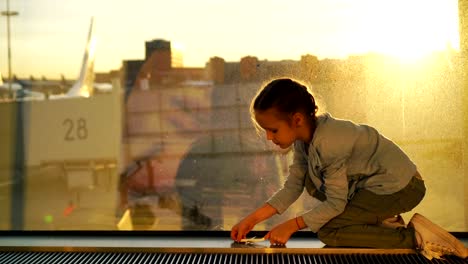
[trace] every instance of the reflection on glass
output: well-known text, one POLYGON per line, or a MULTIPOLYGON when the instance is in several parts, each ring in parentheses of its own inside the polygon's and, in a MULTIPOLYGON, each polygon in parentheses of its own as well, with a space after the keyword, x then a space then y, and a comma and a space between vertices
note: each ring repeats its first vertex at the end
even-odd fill
MULTIPOLYGON (((277 1, 268 5, 248 2, 248 10, 242 2, 230 1, 224 3, 179 1, 174 3, 150 2, 163 12, 155 19, 150 7, 130 15, 126 3, 112 3, 115 13, 109 13, 107 0, 94 4, 95 21, 101 27, 91 32, 98 37, 95 62, 93 54, 85 53, 80 69, 79 61, 86 38, 88 20, 78 25, 66 22, 64 9, 48 16, 58 26, 53 29, 69 42, 53 38, 46 43, 34 37, 38 34, 50 34, 41 27, 32 27, 40 21, 46 26, 48 21, 34 15, 38 6, 19 1, 11 7, 21 14, 12 19, 13 77, 2 79, 0 94, 0 230, 228 230, 242 217, 265 202, 287 177, 291 153, 278 150, 255 131, 248 109, 251 100, 262 84, 276 77, 286 76, 300 80, 311 87, 319 103, 319 111, 330 112, 333 116, 370 124, 392 139, 409 154, 426 180, 428 192, 423 202, 415 209, 450 231, 465 231, 468 223, 464 171, 463 97, 462 70, 465 61, 458 50, 457 1, 428 1, 376 3, 365 1, 277 1), (92 94, 89 98, 66 98, 75 83, 92 94), (78 59, 58 67, 54 65, 72 56, 64 47, 76 47, 78 59), (7 88, 10 81, 16 89, 13 97, 7 88), (285 16, 283 20, 268 16, 279 12, 285 16), (186 30, 189 24, 198 29, 198 34, 186 30), (122 12, 131 17, 122 25, 122 12), (76 80, 66 77, 78 73, 76 80), (181 2, 184 8, 173 8, 181 2), (36 43, 32 50, 27 43, 36 43), (420 5, 427 7, 421 13, 420 5), (177 20, 172 19, 177 11, 177 20)), ((265 231, 283 219, 292 217, 315 204, 313 198, 305 196, 283 215, 255 227, 265 231)), ((0 70, 6 77, 7 62, 1 57, 0 70)), ((89 14, 76 5, 76 12, 89 14)), ((0 50, 6 50, 6 43, 1 42, 0 50)), ((0 35, 7 35, 2 27, 0 35)))

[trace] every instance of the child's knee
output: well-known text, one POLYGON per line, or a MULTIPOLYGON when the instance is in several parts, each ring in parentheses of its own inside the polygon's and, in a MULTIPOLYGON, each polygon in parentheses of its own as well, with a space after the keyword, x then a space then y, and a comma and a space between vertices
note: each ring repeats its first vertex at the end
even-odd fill
POLYGON ((317 235, 320 241, 329 246, 338 246, 337 244, 336 233, 336 229, 323 228, 318 231, 317 235))

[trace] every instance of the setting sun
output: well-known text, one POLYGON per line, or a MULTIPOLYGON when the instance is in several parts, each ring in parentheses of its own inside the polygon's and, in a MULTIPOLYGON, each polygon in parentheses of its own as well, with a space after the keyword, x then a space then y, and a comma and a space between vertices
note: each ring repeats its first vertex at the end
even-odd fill
POLYGON ((456 0, 449 3, 437 1, 393 1, 385 6, 374 16, 375 20, 367 34, 367 38, 369 49, 389 55, 395 56, 403 60, 412 60, 420 58, 432 52, 446 50, 447 48, 459 50, 458 14, 456 0))

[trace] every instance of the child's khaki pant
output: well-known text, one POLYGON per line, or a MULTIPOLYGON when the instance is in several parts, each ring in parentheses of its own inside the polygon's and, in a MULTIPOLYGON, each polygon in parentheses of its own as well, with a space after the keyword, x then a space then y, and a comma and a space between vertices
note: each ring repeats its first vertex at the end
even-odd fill
POLYGON ((398 192, 388 195, 378 195, 370 191, 363 189, 358 190, 353 197, 348 203, 343 213, 331 220, 319 230, 318 235, 319 239, 324 243, 330 246, 339 247, 358 247, 381 248, 415 248, 415 238, 414 229, 401 227, 395 229, 378 225, 383 220, 411 210, 420 203, 424 196, 426 191, 424 182, 417 173, 417 176, 413 177, 407 186, 398 192))

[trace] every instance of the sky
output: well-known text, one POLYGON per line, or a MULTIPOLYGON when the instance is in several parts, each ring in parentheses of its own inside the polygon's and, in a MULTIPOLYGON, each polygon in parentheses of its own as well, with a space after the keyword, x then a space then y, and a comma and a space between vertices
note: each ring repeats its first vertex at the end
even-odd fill
MULTIPOLYGON (((77 77, 84 51, 90 20, 94 16, 96 44, 96 72, 104 72, 120 68, 123 60, 144 58, 145 41, 156 39, 165 39, 182 48, 184 67, 203 67, 210 57, 218 56, 228 61, 238 61, 245 56, 255 56, 262 60, 279 60, 288 59, 299 60, 301 55, 312 54, 322 58, 344 58, 348 56, 376 52, 408 58, 421 56, 435 50, 442 50, 449 46, 459 50, 458 23, 458 0, 255 0, 132 0, 37 0, 10 0, 10 10, 18 11, 19 15, 11 18, 11 36, 12 72, 21 77, 38 77, 57 78, 62 74, 71 79, 77 77)), ((7 77, 7 42, 6 17, 0 17, 0 72, 7 77)), ((7 0, 0 0, 0 10, 5 11, 7 0)))

